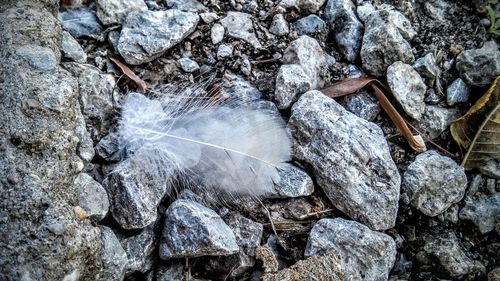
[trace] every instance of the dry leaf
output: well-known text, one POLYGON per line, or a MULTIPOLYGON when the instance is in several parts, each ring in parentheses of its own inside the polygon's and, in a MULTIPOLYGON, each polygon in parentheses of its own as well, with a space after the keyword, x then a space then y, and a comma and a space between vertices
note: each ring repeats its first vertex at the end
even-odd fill
POLYGON ((379 80, 367 77, 365 78, 358 78, 348 79, 335 83, 328 87, 321 90, 320 91, 326 95, 333 98, 348 95, 354 93, 368 85, 372 86, 373 93, 382 107, 408 142, 412 149, 418 152, 426 151, 425 143, 420 135, 414 135, 410 130, 406 122, 390 102, 387 98, 382 90, 389 91, 379 80))
POLYGON ((466 169, 471 169, 479 167, 488 160, 500 158, 500 75, 493 83, 484 96, 480 98, 466 114, 452 123, 450 129, 453 137, 457 143, 468 151, 462 162, 462 166, 466 169))
POLYGON ((148 84, 140 78, 128 67, 124 64, 117 60, 117 59, 110 57, 110 60, 114 62, 122 71, 126 76, 133 80, 141 92, 143 93, 147 92, 150 88, 148 84))

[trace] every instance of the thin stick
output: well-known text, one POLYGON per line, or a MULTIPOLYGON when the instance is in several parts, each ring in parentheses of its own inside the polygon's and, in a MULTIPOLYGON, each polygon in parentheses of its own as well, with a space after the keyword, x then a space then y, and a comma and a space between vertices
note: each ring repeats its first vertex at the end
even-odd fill
POLYGON ((260 199, 256 198, 257 200, 266 211, 274 233, 276 236, 277 237, 278 237, 276 229, 273 221, 271 217, 271 215, 268 209, 267 208, 260 199))
POLYGON ((190 281, 190 270, 188 257, 185 258, 184 276, 185 281, 190 281))

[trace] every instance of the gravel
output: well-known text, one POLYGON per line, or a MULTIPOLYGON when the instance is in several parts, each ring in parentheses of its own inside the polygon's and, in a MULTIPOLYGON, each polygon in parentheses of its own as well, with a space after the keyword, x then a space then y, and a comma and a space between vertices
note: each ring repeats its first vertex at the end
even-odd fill
POLYGON ((274 97, 277 103, 278 109, 284 109, 290 107, 292 103, 296 102, 300 95, 306 92, 311 89, 311 83, 309 78, 304 71, 300 65, 294 64, 281 65, 278 73, 276 77, 276 81, 274 97))
POLYGON ((470 90, 469 88, 462 79, 458 78, 454 81, 453 81, 446 91, 447 95, 447 103, 451 106, 457 104, 455 103, 460 103, 467 102, 469 99, 470 90))
POLYGON ((482 48, 463 51, 456 59, 456 68, 459 72, 462 79, 469 84, 477 86, 486 86, 492 83, 495 78, 500 74, 500 51, 496 42, 494 41, 489 41, 484 44, 482 48))
POLYGON ((467 220, 471 221, 478 227, 479 231, 483 234, 490 232, 494 230, 496 224, 500 223, 500 193, 496 193, 488 196, 482 195, 471 200, 467 200, 465 205, 460 211, 459 215, 461 220, 467 220))
POLYGON ((263 48, 261 44, 257 38, 253 26, 252 16, 250 14, 239 12, 230 11, 220 22, 226 30, 228 36, 236 39, 240 39, 248 43, 257 49, 263 48))

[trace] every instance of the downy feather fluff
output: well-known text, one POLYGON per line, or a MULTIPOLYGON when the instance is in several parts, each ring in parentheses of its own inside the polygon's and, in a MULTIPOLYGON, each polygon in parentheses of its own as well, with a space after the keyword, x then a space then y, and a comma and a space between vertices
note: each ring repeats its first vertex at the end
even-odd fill
MULTIPOLYGON (((234 97, 218 98, 211 97, 206 92, 190 88, 177 94, 159 94, 151 98, 135 93, 129 94, 122 107, 122 115, 118 129, 120 147, 125 154, 134 161, 138 170, 147 170, 149 174, 167 179, 172 168, 177 174, 175 186, 180 182, 187 186, 211 193, 207 197, 228 199, 243 196, 263 197, 273 190, 275 182, 279 180, 278 170, 281 164, 291 159, 291 143, 290 138, 284 126, 284 121, 276 110, 259 109, 234 97)), ((174 191, 174 183, 168 181, 167 187, 174 191)))

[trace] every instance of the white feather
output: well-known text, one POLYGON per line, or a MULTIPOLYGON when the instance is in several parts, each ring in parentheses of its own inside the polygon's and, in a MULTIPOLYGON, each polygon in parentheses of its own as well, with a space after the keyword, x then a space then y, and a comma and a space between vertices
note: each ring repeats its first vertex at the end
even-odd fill
POLYGON ((274 184, 279 178, 277 171, 281 164, 291 159, 291 141, 279 112, 262 109, 253 109, 246 104, 234 98, 224 100, 209 98, 198 91, 189 90, 177 95, 166 95, 150 98, 134 93, 129 95, 122 107, 122 115, 119 125, 120 147, 135 163, 136 169, 145 171, 167 179, 166 171, 171 171, 173 166, 181 181, 216 194, 207 194, 212 197, 248 195, 261 197, 272 191, 274 184))

